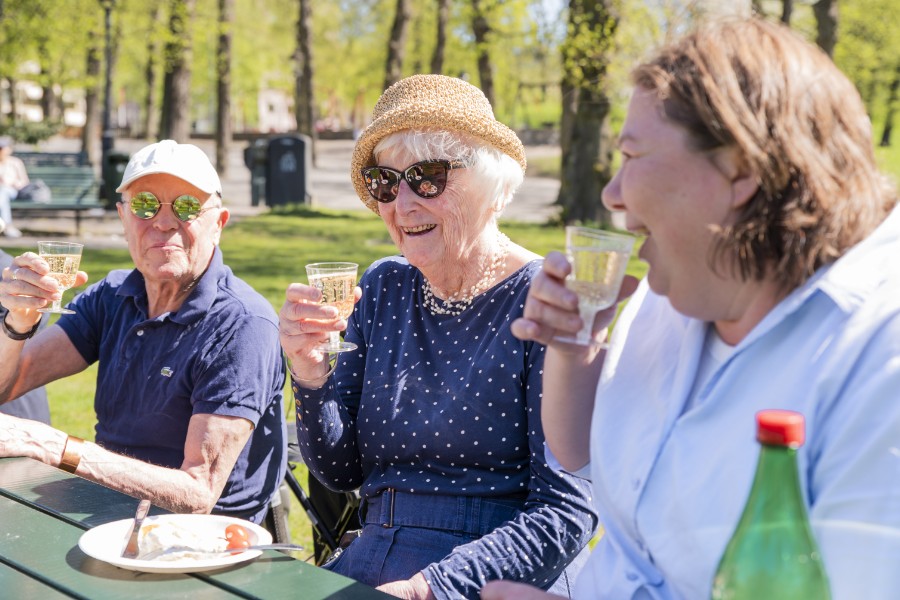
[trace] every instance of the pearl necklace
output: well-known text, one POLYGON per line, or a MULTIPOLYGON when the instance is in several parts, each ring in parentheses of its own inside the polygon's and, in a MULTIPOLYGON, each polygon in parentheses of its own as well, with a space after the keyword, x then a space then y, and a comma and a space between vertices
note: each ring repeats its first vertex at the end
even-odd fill
POLYGON ((434 294, 431 284, 426 277, 422 288, 424 299, 424 304, 433 315, 445 315, 458 316, 470 306, 474 298, 486 290, 493 284, 498 272, 502 273, 505 266, 506 259, 509 253, 509 239, 504 233, 498 233, 497 240, 497 248, 492 258, 492 262, 479 281, 470 287, 468 293, 458 296, 459 292, 455 293, 445 300, 440 298, 440 305, 434 294))

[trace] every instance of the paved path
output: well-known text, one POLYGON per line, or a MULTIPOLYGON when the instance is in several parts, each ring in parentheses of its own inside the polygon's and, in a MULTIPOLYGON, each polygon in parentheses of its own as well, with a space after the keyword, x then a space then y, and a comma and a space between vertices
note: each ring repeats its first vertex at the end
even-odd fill
MULTIPOLYGON (((354 142, 350 140, 318 140, 317 145, 317 159, 310 175, 310 184, 313 206, 347 210, 367 210, 356 195, 349 178, 349 165, 354 142)), ((544 223, 558 213, 554 205, 559 189, 559 181, 548 178, 526 176, 525 182, 503 215, 503 219, 519 221, 544 223)), ((247 142, 235 141, 229 154, 228 169, 222 179, 224 199, 235 219, 265 211, 267 207, 253 207, 251 202, 250 173, 243 161, 243 152, 247 142)), ((20 217, 15 224, 27 233, 24 239, 11 239, 0 235, 0 247, 30 245, 39 237, 44 238, 49 235, 71 235, 74 225, 69 217, 46 218, 34 217, 20 217)), ((91 245, 97 247, 125 247, 117 215, 109 213, 103 218, 84 217, 82 221, 83 238, 91 245)), ((39 150, 50 152, 72 152, 80 150, 79 140, 56 137, 40 145, 39 150)), ((147 143, 141 140, 122 139, 115 142, 115 149, 132 154, 147 143)), ((558 148, 546 146, 526 147, 529 157, 558 153, 558 148)), ((214 143, 209 140, 194 140, 210 157, 214 157, 214 143)))

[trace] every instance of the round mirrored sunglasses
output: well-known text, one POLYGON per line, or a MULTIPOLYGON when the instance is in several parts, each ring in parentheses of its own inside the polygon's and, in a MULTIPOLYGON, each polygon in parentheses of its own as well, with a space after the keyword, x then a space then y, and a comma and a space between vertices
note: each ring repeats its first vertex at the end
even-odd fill
POLYGON ((158 213, 162 205, 166 204, 171 205, 175 216, 183 222, 189 222, 195 220, 204 212, 218 207, 203 208, 199 199, 190 195, 182 195, 178 197, 171 203, 162 203, 152 192, 139 192, 130 199, 129 206, 132 213, 137 217, 143 220, 153 219, 158 213))
POLYGON ((405 180, 413 192, 420 197, 427 199, 435 198, 445 191, 449 170, 465 168, 465 163, 459 161, 437 160, 425 160, 413 164, 401 172, 388 167, 378 166, 367 167, 361 170, 368 193, 377 201, 383 203, 389 203, 394 201, 399 193, 399 185, 401 180, 405 180))

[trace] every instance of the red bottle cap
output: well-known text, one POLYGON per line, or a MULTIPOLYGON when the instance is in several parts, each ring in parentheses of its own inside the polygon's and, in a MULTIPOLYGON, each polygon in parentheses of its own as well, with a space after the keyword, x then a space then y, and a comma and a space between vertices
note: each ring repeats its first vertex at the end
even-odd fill
POLYGON ((804 418, 801 413, 792 411, 772 409, 759 411, 756 415, 757 421, 757 440, 762 444, 785 446, 796 448, 802 445, 805 440, 804 418))

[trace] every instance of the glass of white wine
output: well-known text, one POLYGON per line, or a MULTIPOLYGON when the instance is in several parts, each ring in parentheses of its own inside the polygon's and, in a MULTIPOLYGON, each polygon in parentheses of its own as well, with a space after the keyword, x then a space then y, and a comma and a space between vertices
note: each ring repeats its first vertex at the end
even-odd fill
MULTIPOLYGON (((358 264, 347 262, 324 262, 306 265, 307 274, 310 285, 320 290, 322 294, 322 303, 336 307, 340 318, 347 319, 352 313, 354 305, 354 292, 358 269, 358 264)), ((331 353, 343 352, 358 349, 355 344, 341 340, 338 331, 330 331, 328 341, 319 346, 320 351, 331 353)))
POLYGON ((566 287, 578 295, 579 314, 584 324, 575 337, 557 335, 556 340, 584 346, 593 344, 593 326, 595 317, 598 312, 611 306, 616 302, 634 242, 634 237, 601 230, 583 227, 569 226, 566 230, 566 255, 573 269, 566 279, 566 287))
MULTIPOLYGON (((49 276, 57 280, 61 294, 65 291, 73 287, 79 267, 82 254, 83 245, 78 243, 59 241, 38 241, 39 254, 48 264, 50 268, 49 276)), ((75 311, 61 307, 61 300, 54 300, 51 307, 38 309, 38 312, 45 313, 74 314, 75 311)))

